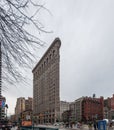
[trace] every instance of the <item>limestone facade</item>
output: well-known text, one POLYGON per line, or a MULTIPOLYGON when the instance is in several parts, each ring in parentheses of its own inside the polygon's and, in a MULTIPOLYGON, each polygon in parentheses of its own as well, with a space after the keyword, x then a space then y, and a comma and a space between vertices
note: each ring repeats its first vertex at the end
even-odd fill
POLYGON ((66 101, 60 101, 60 121, 62 121, 62 116, 63 112, 69 110, 69 105, 70 103, 66 101))
POLYGON ((25 97, 21 97, 17 98, 17 100, 15 110, 15 114, 17 122, 18 121, 20 117, 21 120, 22 117, 22 113, 25 111, 34 109, 33 108, 33 104, 32 106, 33 102, 33 98, 29 97, 27 98, 29 99, 25 99, 25 97))
POLYGON ((43 56, 35 67, 32 72, 33 72, 33 115, 37 117, 38 123, 42 124, 43 123, 53 123, 57 121, 59 117, 60 109, 60 104, 59 87, 59 68, 60 56, 59 51, 61 44, 61 42, 59 38, 56 38, 43 56))

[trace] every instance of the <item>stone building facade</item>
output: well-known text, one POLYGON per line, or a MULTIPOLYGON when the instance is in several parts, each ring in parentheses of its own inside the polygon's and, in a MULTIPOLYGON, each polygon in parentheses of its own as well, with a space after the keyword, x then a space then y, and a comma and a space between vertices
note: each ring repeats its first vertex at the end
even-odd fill
POLYGON ((21 119, 22 117, 22 113, 25 111, 30 111, 28 110, 32 111, 33 109, 33 104, 32 106, 33 102, 33 98, 29 97, 27 98, 29 99, 25 99, 25 97, 20 97, 18 98, 17 99, 16 106, 15 109, 15 113, 16 119, 18 122, 19 118, 21 119))
POLYGON ((59 87, 59 64, 60 58, 59 51, 61 44, 61 42, 59 38, 56 38, 48 49, 40 60, 35 67, 32 72, 33 72, 33 108, 33 113, 36 118, 37 116, 38 123, 42 124, 43 123, 53 123, 57 121, 59 117, 60 111, 60 104, 59 87))
POLYGON ((69 110, 69 105, 70 103, 66 101, 60 101, 60 121, 62 121, 62 116, 63 112, 66 112, 64 111, 69 110))
POLYGON ((109 119, 114 119, 114 95, 113 93, 112 97, 108 97, 108 98, 104 100, 104 118, 109 119))
POLYGON ((76 113, 75 112, 75 102, 71 102, 73 103, 70 103, 69 109, 70 108, 69 121, 72 122, 75 120, 76 113))
POLYGON ((82 98, 77 98, 79 99, 75 100, 75 110, 76 116, 75 114, 76 118, 76 121, 81 121, 82 119, 82 102, 84 97, 80 97, 82 98))
POLYGON ((27 97, 29 98, 25 100, 25 111, 29 110, 33 110, 33 98, 29 97, 27 97))
POLYGON ((2 96, 1 95, 0 102, 0 120, 4 120, 6 116, 5 113, 5 106, 6 98, 2 96))
POLYGON ((76 121, 77 122, 82 120, 82 105, 83 97, 76 99, 74 102, 70 103, 70 105, 69 110, 71 111, 70 118, 71 123, 72 122, 76 121))
POLYGON ((20 120, 18 119, 21 118, 20 115, 24 110, 25 112, 25 98, 24 97, 21 97, 17 98, 17 100, 15 109, 16 121, 20 120))
POLYGON ((23 111, 25 111, 25 98, 23 97, 19 97, 21 98, 17 98, 17 100, 15 110, 15 114, 18 115, 23 111))

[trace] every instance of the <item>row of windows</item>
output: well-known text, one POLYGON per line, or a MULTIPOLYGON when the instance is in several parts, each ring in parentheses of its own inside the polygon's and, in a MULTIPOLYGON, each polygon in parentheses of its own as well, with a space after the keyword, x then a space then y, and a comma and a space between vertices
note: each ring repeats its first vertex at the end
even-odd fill
POLYGON ((42 73, 41 72, 44 68, 46 66, 49 64, 49 60, 50 62, 53 58, 54 56, 55 58, 55 49, 54 51, 53 49, 52 54, 49 55, 46 59, 41 65, 38 70, 34 75, 34 79, 38 74, 42 73))
POLYGON ((96 100, 84 100, 83 103, 88 104, 92 103, 93 104, 101 104, 101 102, 96 100))

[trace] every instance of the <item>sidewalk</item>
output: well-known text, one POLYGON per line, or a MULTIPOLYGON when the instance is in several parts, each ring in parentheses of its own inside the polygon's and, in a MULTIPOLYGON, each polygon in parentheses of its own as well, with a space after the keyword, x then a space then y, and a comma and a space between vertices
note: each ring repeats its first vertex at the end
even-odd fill
POLYGON ((106 130, 114 130, 114 126, 110 127, 106 130))
MULTIPOLYGON (((64 126, 60 126, 48 125, 34 125, 37 127, 41 127, 54 128, 56 129, 57 128, 60 130, 89 130, 89 129, 88 125, 85 124, 83 125, 79 128, 78 129, 75 125, 73 128, 65 128, 64 126)), ((109 127, 105 130, 114 130, 114 126, 110 127, 109 127)), ((94 130, 94 128, 93 126, 91 130, 94 130)))
MULTIPOLYGON (((72 128, 59 128, 59 130, 89 130, 88 125, 84 125, 79 128, 74 127, 72 128)), ((110 127, 106 127, 108 128, 105 130, 114 130, 114 126, 110 127)), ((91 130, 94 130, 94 128, 93 126, 91 130)))

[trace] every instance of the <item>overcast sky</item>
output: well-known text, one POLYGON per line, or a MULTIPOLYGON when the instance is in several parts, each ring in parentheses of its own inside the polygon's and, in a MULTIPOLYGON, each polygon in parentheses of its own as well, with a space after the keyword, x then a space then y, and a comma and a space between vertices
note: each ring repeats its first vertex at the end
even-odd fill
MULTIPOLYGON (((53 33, 47 34, 41 34, 42 39, 47 42, 46 46, 43 48, 38 50, 38 61, 47 49, 51 44, 56 37, 60 38, 62 43, 60 50, 60 96, 61 100, 72 101, 82 96, 91 96, 95 93, 97 97, 103 96, 106 98, 111 97, 114 92, 114 0, 45 0, 45 7, 49 9, 52 15, 45 11, 42 11, 40 15, 41 22, 42 22, 47 30, 53 31, 53 33)), ((26 86, 22 84, 20 87, 11 87, 9 84, 10 89, 2 93, 6 96, 6 99, 9 106, 8 114, 14 114, 14 109, 16 102, 17 97, 26 97, 32 96, 33 87, 32 84, 32 70, 29 70, 26 75, 30 75, 29 80, 30 85, 26 86)), ((35 31, 31 29, 32 33, 35 33, 35 31)))

